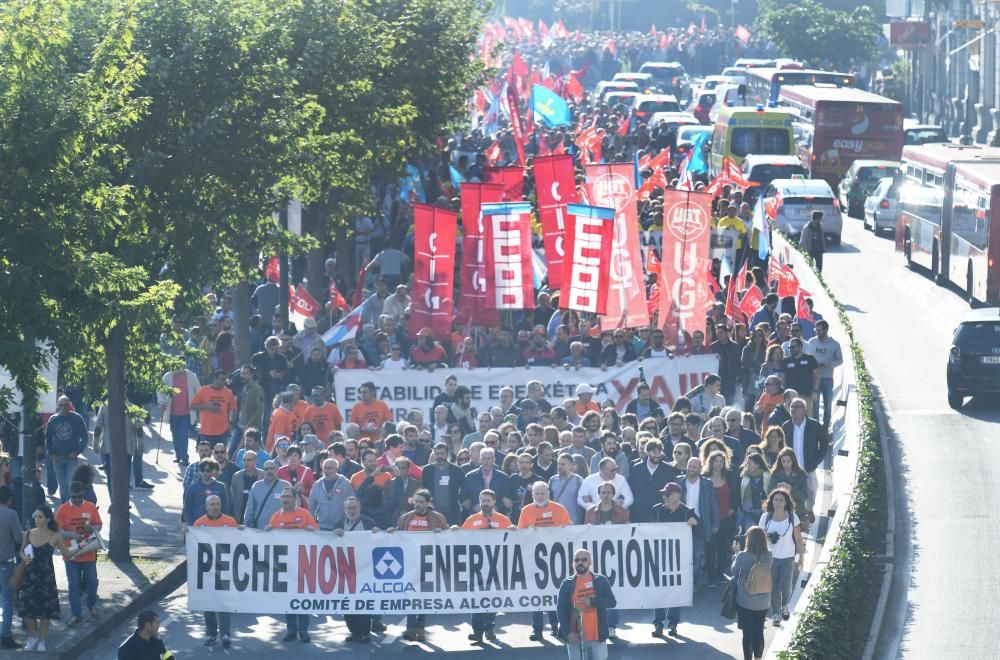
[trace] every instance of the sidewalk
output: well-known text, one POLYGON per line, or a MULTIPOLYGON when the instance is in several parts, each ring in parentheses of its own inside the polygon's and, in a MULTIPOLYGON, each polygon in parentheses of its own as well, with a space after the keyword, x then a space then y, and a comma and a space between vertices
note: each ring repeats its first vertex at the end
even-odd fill
MULTIPOLYGON (((155 485, 153 491, 131 490, 131 563, 116 564, 109 561, 106 554, 99 554, 97 566, 99 584, 97 608, 101 615, 100 621, 93 621, 84 606, 84 624, 75 628, 67 628, 71 616, 68 599, 68 589, 63 560, 57 556, 54 560, 55 573, 61 604, 61 620, 52 623, 48 639, 48 652, 62 658, 75 658, 126 620, 133 619, 138 611, 159 600, 179 586, 185 580, 183 539, 180 528, 180 514, 182 495, 180 468, 173 460, 172 446, 166 426, 167 438, 160 438, 160 456, 156 463, 157 433, 160 429, 159 421, 154 421, 147 429, 146 452, 144 456, 143 473, 145 480, 155 485)), ((101 458, 88 449, 85 459, 97 469, 98 476, 95 482, 99 510, 104 523, 103 538, 107 541, 110 525, 108 510, 110 504, 104 472, 99 469, 101 458)), ((15 639, 24 643, 23 625, 17 616, 14 627, 15 639)), ((50 503, 54 508, 59 503, 50 497, 50 503)))

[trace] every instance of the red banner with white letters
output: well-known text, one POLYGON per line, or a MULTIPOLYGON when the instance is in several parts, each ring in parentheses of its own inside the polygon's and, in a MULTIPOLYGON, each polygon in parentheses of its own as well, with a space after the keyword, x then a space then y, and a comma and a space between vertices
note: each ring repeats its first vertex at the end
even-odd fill
POLYGON ((615 209, 615 229, 609 271, 609 287, 606 312, 601 318, 601 329, 632 328, 647 326, 649 321, 638 232, 638 219, 633 168, 631 163, 588 165, 586 171, 589 203, 597 206, 615 209))
POLYGON ((563 264, 566 253, 566 208, 568 204, 577 201, 573 156, 563 155, 536 157, 533 161, 539 218, 542 227, 545 254, 548 267, 548 283, 550 288, 554 290, 562 287, 563 264))
POLYGON ((503 201, 522 201, 524 197, 523 192, 523 167, 485 167, 484 174, 483 183, 500 184, 504 186, 504 197, 503 201))
POLYGON ((453 313, 455 243, 457 227, 457 214, 449 210, 421 204, 414 204, 414 229, 415 235, 413 288, 409 326, 409 334, 414 337, 421 328, 430 328, 435 338, 446 341, 450 336, 453 313))
POLYGON ((462 264, 460 274, 460 295, 458 301, 457 317, 460 323, 494 327, 498 326, 500 321, 499 313, 486 304, 487 294, 485 225, 481 212, 481 204, 496 203, 503 201, 504 189, 502 184, 487 184, 461 183, 460 190, 463 234, 462 243, 462 264))
POLYGON ((565 260, 559 308, 603 315, 606 311, 610 276, 610 263, 614 237, 615 211, 609 208, 570 204, 567 208, 566 247, 569 257, 565 260))
POLYGON ((534 309, 531 221, 531 205, 526 202, 506 202, 482 205, 481 210, 484 222, 486 250, 487 292, 486 304, 489 308, 499 310, 534 309))
POLYGON ((660 282, 662 282, 659 324, 671 334, 704 330, 705 316, 715 302, 709 283, 711 262, 710 257, 711 211, 712 195, 682 190, 666 190, 663 202, 663 232, 660 282))

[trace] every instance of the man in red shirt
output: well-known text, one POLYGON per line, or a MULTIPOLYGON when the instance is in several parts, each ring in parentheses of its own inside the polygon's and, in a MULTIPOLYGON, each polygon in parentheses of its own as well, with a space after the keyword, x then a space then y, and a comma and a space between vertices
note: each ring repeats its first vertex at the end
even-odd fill
POLYGON ((417 368, 426 368, 432 372, 438 366, 447 362, 446 352, 434 339, 431 329, 425 327, 419 331, 417 345, 412 348, 410 354, 411 366, 417 368))
POLYGON ((277 474, 278 479, 287 481, 298 495, 299 506, 307 507, 308 498, 315 480, 314 472, 301 463, 302 451, 296 444, 288 448, 287 453, 288 464, 278 469, 277 474))

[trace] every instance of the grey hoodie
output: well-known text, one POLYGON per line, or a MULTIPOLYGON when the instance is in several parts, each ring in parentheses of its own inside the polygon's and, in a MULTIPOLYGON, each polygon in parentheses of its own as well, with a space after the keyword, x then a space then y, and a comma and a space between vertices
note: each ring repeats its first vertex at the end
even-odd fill
POLYGON ((247 527, 263 529, 267 526, 272 515, 281 508, 280 495, 285 488, 291 488, 291 484, 281 479, 276 479, 272 486, 263 479, 258 481, 251 487, 244 517, 244 523, 247 527))
POLYGON ((312 487, 308 500, 308 508, 319 524, 321 530, 334 530, 338 524, 345 518, 344 502, 347 497, 356 496, 355 490, 347 479, 339 473, 328 490, 329 480, 325 478, 316 481, 312 487))

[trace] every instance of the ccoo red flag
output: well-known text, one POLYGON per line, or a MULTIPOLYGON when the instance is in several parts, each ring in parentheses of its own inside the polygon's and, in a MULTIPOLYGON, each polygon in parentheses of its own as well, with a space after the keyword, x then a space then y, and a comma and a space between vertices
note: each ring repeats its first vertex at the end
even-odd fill
MULTIPOLYGON (((566 246, 571 258, 563 262, 563 272, 559 308, 595 314, 604 314, 606 310, 610 277, 610 266, 612 246, 614 239, 615 211, 610 208, 571 204, 567 208, 566 246)), ((550 262, 549 275, 551 279, 552 266, 550 262)))
POLYGON ((500 184, 504 186, 504 199, 500 201, 520 201, 524 198, 523 191, 523 168, 515 166, 513 167, 485 167, 483 183, 500 184))
POLYGON ((486 251, 486 279, 488 289, 486 303, 491 310, 534 309, 534 297, 530 215, 532 206, 526 202, 505 202, 482 205, 481 212, 483 216, 486 251))
POLYGON ((457 214, 449 210, 422 204, 414 204, 414 271, 411 310, 409 322, 409 335, 414 338, 422 328, 430 328, 435 338, 446 341, 450 336, 453 314, 455 240, 457 228, 457 214))

